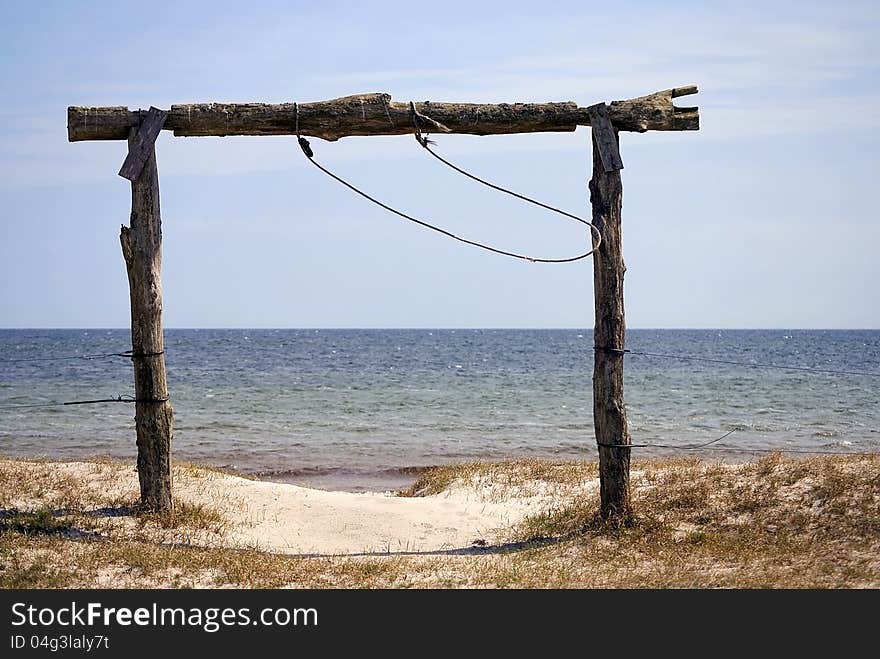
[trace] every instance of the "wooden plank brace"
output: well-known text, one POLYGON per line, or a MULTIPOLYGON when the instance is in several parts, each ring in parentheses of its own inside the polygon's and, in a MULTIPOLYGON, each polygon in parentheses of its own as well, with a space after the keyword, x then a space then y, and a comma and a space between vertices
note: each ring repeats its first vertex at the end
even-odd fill
POLYGON ((164 125, 169 112, 151 107, 136 133, 133 142, 129 142, 129 151, 118 175, 133 182, 138 179, 149 157, 154 151, 155 142, 164 125))
POLYGON ((604 103, 598 103, 587 108, 590 117, 593 135, 606 173, 623 169, 624 167, 620 154, 617 135, 608 113, 608 106, 604 103))

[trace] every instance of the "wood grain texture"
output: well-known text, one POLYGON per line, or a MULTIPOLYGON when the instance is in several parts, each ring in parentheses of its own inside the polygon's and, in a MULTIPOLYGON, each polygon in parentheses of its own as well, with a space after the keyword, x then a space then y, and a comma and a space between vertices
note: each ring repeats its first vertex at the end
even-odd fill
POLYGON ((673 103, 674 98, 698 93, 697 85, 691 85, 666 90, 645 96, 627 100, 614 101, 609 104, 609 115, 616 129, 627 131, 643 132, 651 130, 699 130, 699 107, 676 107, 673 103))
POLYGON ((154 145, 167 117, 168 112, 151 107, 134 137, 134 148, 130 147, 127 155, 119 172, 119 176, 134 182, 139 177, 150 155, 154 153, 154 145))
MULTIPOLYGON (((589 111, 573 102, 492 104, 425 102, 414 103, 417 113, 441 124, 453 133, 479 135, 567 131, 573 131, 579 125, 590 125, 589 111)), ((413 133, 413 122, 409 102, 396 102, 385 92, 349 96, 332 100, 298 104, 300 134, 332 141, 347 136, 397 135, 413 133)), ((295 135, 296 112, 294 103, 269 104, 257 103, 201 103, 171 106, 164 128, 179 136, 295 135)), ((612 102, 608 107, 609 116, 616 129, 642 132, 648 130, 699 130, 698 108, 675 108, 672 98, 696 92, 696 86, 670 89, 639 98, 612 102)), ((68 110, 68 141, 127 139, 129 128, 139 125, 147 113, 142 110, 130 110, 124 107, 93 107, 71 106, 68 110)))
POLYGON ((630 444, 623 390, 625 333, 625 321, 623 288, 625 269, 621 245, 622 182, 619 170, 606 172, 601 160, 597 136, 593 134, 593 174, 589 185, 592 210, 592 221, 602 235, 601 245, 593 254, 595 323, 594 340, 593 406, 594 424, 599 456, 601 515, 605 520, 626 521, 631 515, 630 478, 630 449, 606 447, 602 444, 630 444))
POLYGON ((600 153, 605 172, 609 172, 623 169, 624 167, 619 151, 617 135, 608 115, 608 109, 606 104, 600 103, 587 108, 591 119, 592 133, 600 153))
MULTIPOLYGON (((157 167, 154 150, 151 146, 141 174, 132 184, 132 207, 129 227, 122 226, 120 239, 129 279, 131 307, 131 328, 136 405, 135 416, 138 454, 137 462, 142 506, 151 511, 170 511, 172 507, 171 448, 173 429, 173 410, 168 400, 162 324, 161 261, 161 224, 157 167)), ((130 149, 138 148, 137 132, 133 129, 128 145, 130 149)))

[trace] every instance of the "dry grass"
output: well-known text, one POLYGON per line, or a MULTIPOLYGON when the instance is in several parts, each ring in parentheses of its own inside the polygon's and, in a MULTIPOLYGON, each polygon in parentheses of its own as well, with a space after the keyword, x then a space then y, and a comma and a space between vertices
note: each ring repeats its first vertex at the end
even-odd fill
POLYGON ((559 566, 544 582, 547 586, 622 587, 805 587, 877 587, 880 583, 880 462, 878 456, 791 460, 775 455, 744 465, 710 464, 694 460, 637 464, 633 479, 634 523, 623 528, 609 528, 596 518, 597 499, 570 502, 544 515, 528 519, 513 533, 520 541, 551 536, 562 540, 559 546, 537 550, 536 557, 566 551, 571 564, 559 566))
MULTIPOLYGON (((317 558, 202 547, 206 534, 222 538, 231 512, 179 501, 172 516, 137 515, 133 508, 136 492, 120 491, 109 482, 101 492, 52 473, 51 464, 0 461, 0 588, 112 587, 381 588, 417 587, 635 588, 845 588, 880 587, 880 455, 792 460, 776 455, 742 465, 715 464, 694 460, 635 462, 632 476, 635 519, 631 525, 612 529, 597 519, 596 465, 532 460, 442 467, 426 472, 403 496, 425 496, 464 483, 491 485, 492 499, 553 492, 551 507, 507 530, 508 544, 451 555, 442 554, 317 558), (94 516, 94 510, 116 510, 134 524, 118 525, 114 517, 94 516), (25 511, 15 504, 28 497, 41 505, 25 511)), ((105 464, 95 463, 95 479, 114 472, 105 464)), ((199 468, 188 467, 193 478, 201 477, 199 468)))
POLYGON ((503 500, 512 496, 525 497, 538 495, 570 493, 573 488, 580 488, 598 478, 598 466, 594 463, 569 461, 561 462, 531 459, 513 461, 495 462, 481 462, 433 467, 423 472, 414 484, 398 493, 401 497, 420 497, 438 494, 457 485, 468 485, 489 489, 485 497, 490 500, 503 500))

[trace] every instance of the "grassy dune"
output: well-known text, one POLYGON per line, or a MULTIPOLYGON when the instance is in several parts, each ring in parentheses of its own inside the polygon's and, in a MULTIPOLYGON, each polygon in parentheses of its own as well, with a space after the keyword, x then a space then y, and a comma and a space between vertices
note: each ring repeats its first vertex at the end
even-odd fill
MULTIPOLYGON (((137 492, 118 487, 119 474, 133 467, 100 461, 88 465, 99 478, 89 482, 60 473, 56 463, 0 459, 0 588, 172 588, 176 587, 315 588, 880 588, 880 454, 792 459, 776 455, 738 465, 691 460, 646 461, 633 464, 634 522, 622 528, 607 527, 595 515, 598 505, 594 487, 584 487, 597 479, 596 465, 583 462, 520 461, 457 465, 429 470, 400 497, 434 496, 458 487, 476 488, 487 501, 502 502, 542 492, 552 502, 541 512, 501 530, 495 541, 454 550, 406 554, 320 557, 292 556, 230 546, 223 540, 238 512, 223 499, 210 506, 179 500, 172 515, 141 514, 136 507, 137 492)), ((175 468, 175 480, 225 478, 212 471, 186 466, 175 468)))

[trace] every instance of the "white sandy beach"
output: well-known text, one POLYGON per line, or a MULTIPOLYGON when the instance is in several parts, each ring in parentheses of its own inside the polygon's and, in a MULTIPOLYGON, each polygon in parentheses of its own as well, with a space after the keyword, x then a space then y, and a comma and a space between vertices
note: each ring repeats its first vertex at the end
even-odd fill
MULTIPOLYGON (((176 501, 205 506, 218 512, 226 524, 221 540, 206 532, 196 542, 204 545, 257 549, 279 553, 328 555, 449 551, 497 541, 503 529, 517 523, 527 515, 540 512, 552 506, 557 493, 546 485, 512 490, 494 483, 457 485, 438 494, 421 497, 400 497, 392 493, 356 493, 318 490, 294 485, 252 480, 212 471, 190 468, 174 468, 174 495, 176 501)), ((15 462, 14 467, 23 477, 50 469, 54 481, 80 484, 98 500, 134 503, 137 499, 138 485, 135 467, 109 463, 73 462, 15 462)), ((44 492, 39 502, 26 495, 5 505, 22 510, 32 509, 47 498, 44 492)), ((118 524, 132 523, 124 515, 109 521, 118 524)), ((583 484, 584 490, 596 487, 597 483, 589 482, 583 484)), ((13 464, 0 462, 1 467, 13 468, 13 464)))

